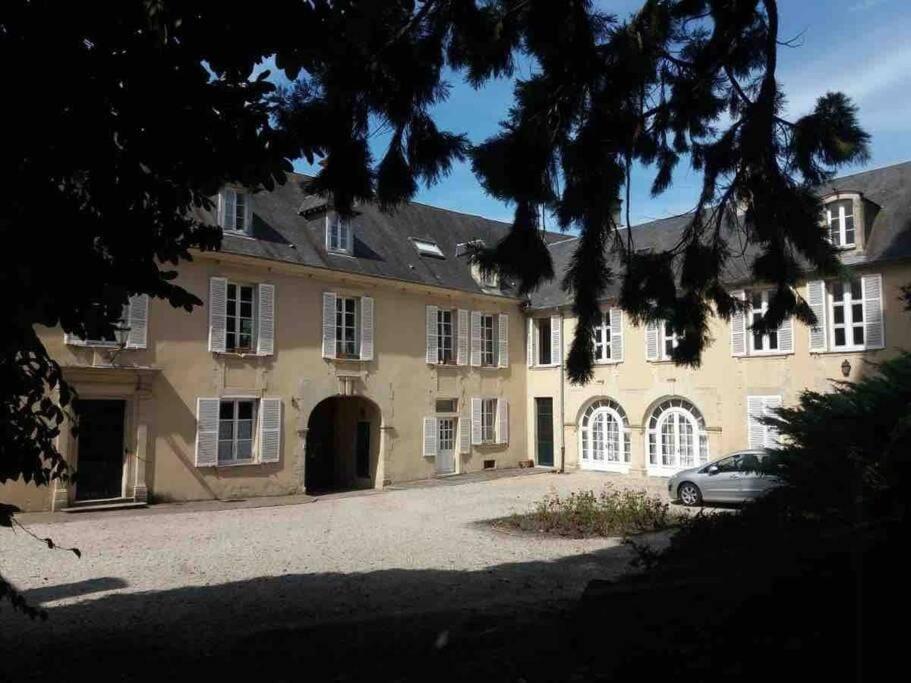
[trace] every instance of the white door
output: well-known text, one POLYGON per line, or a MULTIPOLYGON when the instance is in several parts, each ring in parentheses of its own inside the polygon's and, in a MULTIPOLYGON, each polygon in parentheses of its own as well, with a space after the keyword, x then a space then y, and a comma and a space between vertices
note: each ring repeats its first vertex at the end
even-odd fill
POLYGON ((455 418, 438 418, 438 450, 436 458, 437 474, 449 474, 455 472, 455 448, 456 422, 455 418))

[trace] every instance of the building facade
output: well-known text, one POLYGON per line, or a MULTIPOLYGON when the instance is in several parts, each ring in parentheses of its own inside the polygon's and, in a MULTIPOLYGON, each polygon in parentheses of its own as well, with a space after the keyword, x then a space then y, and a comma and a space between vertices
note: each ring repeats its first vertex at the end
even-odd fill
MULTIPOLYGON (((390 215, 362 205, 351 220, 341 219, 324 200, 306 194, 299 177, 266 194, 227 188, 218 195, 215 217, 226 232, 221 252, 199 253, 179 270, 179 283, 205 303, 190 314, 138 296, 124 312, 123 330, 110 340, 82 340, 65 337, 59 329, 41 329, 42 339, 78 393, 79 433, 62 430, 58 447, 78 473, 75 483, 43 489, 18 483, 6 486, 0 497, 29 511, 109 501, 168 501, 236 498, 383 486, 395 482, 530 463, 661 477, 742 447, 772 445, 776 436, 755 419, 778 405, 792 405, 803 389, 828 390, 833 379, 860 378, 874 363, 911 346, 911 320, 898 299, 901 286, 911 283, 911 162, 840 179, 820 190, 826 203, 824 227, 843 251, 850 275, 838 282, 807 278, 802 291, 821 323, 812 329, 792 320, 766 336, 752 335, 749 319, 767 304, 768 291, 734 270, 730 289, 752 303, 751 314, 713 323, 713 340, 698 369, 677 367, 668 360, 676 339, 663 325, 629 325, 608 291, 596 340, 596 376, 586 387, 566 382, 562 362, 575 328, 570 304, 556 281, 522 302, 507 283, 484 277, 468 264, 467 244, 478 240, 492 244, 506 233, 508 225, 413 203, 390 215)), ((686 216, 633 227, 637 248, 660 248, 678 235, 686 216)), ((564 269, 576 240, 547 234, 558 274, 564 269)))

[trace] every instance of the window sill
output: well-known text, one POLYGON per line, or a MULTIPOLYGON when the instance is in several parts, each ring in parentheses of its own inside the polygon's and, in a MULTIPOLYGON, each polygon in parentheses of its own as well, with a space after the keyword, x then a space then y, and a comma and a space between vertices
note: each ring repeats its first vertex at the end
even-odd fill
POLYGON ((240 231, 229 229, 222 227, 223 235, 237 237, 255 241, 257 239, 245 231, 240 231))
POLYGON ((356 257, 351 253, 346 251, 327 249, 326 254, 332 256, 342 256, 352 258, 356 257))
POLYGON ((776 350, 774 351, 754 351, 747 354, 732 357, 739 359, 760 358, 769 358, 789 356, 794 355, 794 351, 782 351, 776 350))
POLYGON ((213 355, 237 358, 243 359, 248 358, 253 358, 266 357, 268 354, 260 354, 253 350, 247 351, 228 350, 224 351, 212 351, 213 355))
POLYGON ((532 366, 531 365, 530 369, 543 370, 559 368, 561 364, 536 364, 532 366))
POLYGON ((885 350, 885 346, 880 347, 867 347, 835 348, 831 349, 810 351, 810 355, 814 355, 861 354, 885 350))
POLYGON ((365 359, 364 359, 357 355, 336 355, 335 357, 326 359, 329 360, 344 362, 369 362, 365 359))
POLYGON ((220 469, 241 467, 248 466, 256 466, 271 463, 262 463, 256 460, 243 460, 245 461, 228 462, 218 463, 214 465, 210 465, 198 466, 201 468, 205 468, 220 469))
MULTIPOLYGON (((596 365, 619 365, 624 361, 617 359, 619 360, 614 360, 595 360, 594 363, 596 365)), ((672 362, 671 360, 666 362, 672 362)), ((655 361, 649 361, 652 362, 657 362, 655 361)))
POLYGON ((117 342, 111 342, 87 340, 85 341, 70 341, 66 342, 66 346, 81 348, 117 349, 121 348, 125 349, 130 348, 117 342))

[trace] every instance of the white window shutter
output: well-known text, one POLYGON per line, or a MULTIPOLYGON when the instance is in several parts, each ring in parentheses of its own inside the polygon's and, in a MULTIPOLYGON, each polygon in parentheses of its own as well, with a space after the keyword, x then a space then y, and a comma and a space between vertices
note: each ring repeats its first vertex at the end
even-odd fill
POLYGON ((794 351, 793 336, 793 318, 788 316, 781 324, 778 329, 778 350, 785 353, 790 353, 794 351))
POLYGON ((481 414, 482 410, 482 399, 474 396, 471 400, 471 441, 472 445, 480 445, 482 442, 482 418, 481 414))
POLYGON ((257 316, 258 320, 257 341, 257 355, 272 355, 274 351, 275 301, 275 285, 262 283, 258 285, 258 305, 257 316))
POLYGON ((883 318, 882 285, 882 278, 879 274, 863 276, 862 283, 864 305, 865 343, 865 348, 881 348, 885 347, 883 318))
POLYGON ((231 230, 236 230, 236 194, 234 190, 226 188, 223 192, 224 198, 224 211, 223 215, 224 219, 222 226, 226 229, 231 230))
POLYGON ((765 428, 758 420, 764 415, 764 397, 760 396, 747 396, 747 403, 748 427, 748 443, 750 448, 762 448, 764 444, 765 428))
POLYGON ((501 369, 509 367, 508 328, 509 324, 509 318, 508 314, 499 314, 498 319, 498 365, 501 369))
POLYGON ((497 401, 496 432, 496 442, 502 444, 509 444, 509 418, 508 401, 500 397, 497 401))
POLYGON ((438 435, 438 426, 436 417, 424 417, 423 422, 423 453, 424 457, 437 457, 438 435))
POLYGON ((808 305, 816 317, 817 324, 809 329, 809 351, 814 352, 823 352, 827 350, 827 342, 826 289, 824 280, 807 282, 807 301, 808 305))
POLYGON ((534 367, 536 358, 535 339, 535 322, 533 318, 527 318, 527 344, 526 348, 527 354, 527 363, 528 367, 534 367))
POLYGON ((248 234, 252 234, 252 223, 253 219, 251 197, 248 193, 245 198, 244 223, 244 232, 248 234))
POLYGON ((374 300, 370 297, 361 297, 360 302, 361 335, 360 344, 360 360, 373 360, 374 354, 374 300))
MULTIPOLYGON (((764 416, 770 417, 774 416, 774 410, 781 407, 782 403, 782 396, 768 396, 764 398, 763 412, 764 416)), ((778 441, 779 435, 778 430, 770 426, 765 426, 764 446, 767 448, 773 448, 778 446, 778 441)))
POLYGON ((617 307, 612 307, 609 312, 610 326, 610 359, 615 362, 619 362, 623 360, 623 341, 622 310, 617 307))
POLYGON ((354 250, 353 247, 354 242, 353 227, 349 219, 341 219, 345 221, 345 230, 344 232, 346 240, 345 249, 348 254, 353 255, 354 250))
POLYGON ((323 292, 322 337, 322 357, 332 359, 336 357, 336 294, 332 292, 323 292))
POLYGON ((481 313, 477 311, 471 311, 471 322, 470 326, 471 344, 471 365, 476 367, 481 365, 481 313))
POLYGON ((469 311, 460 308, 457 313, 457 365, 464 366, 468 364, 469 354, 469 311))
POLYGON ((281 443, 282 413, 282 400, 278 398, 264 398, 260 401, 258 442, 260 462, 265 463, 276 463, 280 461, 281 443))
POLYGON ((657 361, 659 357, 659 323, 656 321, 651 321, 646 324, 646 357, 648 361, 657 361))
POLYGON ((558 367, 562 361, 562 341, 561 316, 551 316, 550 322, 551 326, 551 364, 558 367))
POLYGON ((216 224, 222 227, 225 227, 225 219, 226 212, 225 205, 225 198, 226 190, 222 189, 218 194, 216 198, 216 224))
POLYGON ((127 333, 126 344, 126 348, 142 349, 147 348, 148 334, 148 323, 149 297, 145 294, 139 294, 130 298, 126 323, 129 329, 127 333))
POLYGON ((459 451, 462 455, 470 453, 472 440, 472 421, 468 410, 463 406, 459 419, 458 429, 459 431, 459 451))
POLYGON ((218 277, 210 278, 209 301, 209 350, 215 352, 224 352, 226 348, 226 315, 227 293, 227 279, 218 277))
POLYGON ((438 307, 430 305, 426 305, 426 362, 429 364, 437 364, 439 361, 439 345, 438 322, 438 307))
POLYGON ((333 228, 333 222, 334 218, 327 212, 325 220, 325 247, 328 253, 331 248, 331 235, 333 228))
POLYGON ((215 466, 217 462, 219 418, 220 399, 216 398, 197 398, 197 428, 195 454, 195 463, 197 467, 215 466))
MULTIPOLYGON (((747 355, 747 345, 746 316, 745 312, 741 310, 736 310, 731 318, 731 350, 732 356, 738 357, 747 355)), ((745 301, 745 293, 742 289, 732 293, 732 296, 741 302, 745 301)))

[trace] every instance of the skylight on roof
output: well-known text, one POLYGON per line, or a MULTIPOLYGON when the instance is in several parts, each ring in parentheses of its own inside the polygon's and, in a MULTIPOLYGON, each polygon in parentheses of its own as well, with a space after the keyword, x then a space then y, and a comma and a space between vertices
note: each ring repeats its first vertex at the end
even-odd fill
POLYGON ((413 243, 419 254, 426 256, 432 256, 438 258, 445 258, 444 254, 436 242, 428 239, 415 238, 411 238, 413 243))

